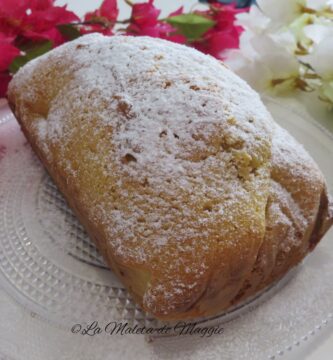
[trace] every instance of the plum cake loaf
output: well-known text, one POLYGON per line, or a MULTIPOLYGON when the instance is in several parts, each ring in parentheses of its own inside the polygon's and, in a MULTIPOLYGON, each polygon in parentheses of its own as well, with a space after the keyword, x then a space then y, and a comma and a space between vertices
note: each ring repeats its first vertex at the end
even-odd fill
POLYGON ((162 40, 145 37, 116 36, 110 37, 95 34, 85 36, 59 47, 24 66, 15 76, 9 87, 9 103, 27 139, 109 265, 144 310, 163 320, 188 319, 216 314, 256 293, 279 279, 298 263, 313 249, 332 223, 332 215, 323 175, 306 151, 284 130, 275 123, 257 93, 219 61, 187 47, 162 40))

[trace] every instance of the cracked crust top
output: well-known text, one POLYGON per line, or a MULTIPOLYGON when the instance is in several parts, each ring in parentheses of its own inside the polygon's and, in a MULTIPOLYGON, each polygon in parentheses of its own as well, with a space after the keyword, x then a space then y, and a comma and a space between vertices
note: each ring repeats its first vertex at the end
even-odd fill
MULTIPOLYGON (((272 276, 281 249, 290 261, 293 247, 299 248, 315 223, 325 185, 320 171, 308 156, 299 163, 305 150, 289 139, 287 134, 277 128, 258 96, 251 88, 218 61, 189 48, 157 39, 94 35, 86 36, 60 47, 25 66, 15 77, 9 88, 9 101, 28 139, 108 262, 144 309, 161 318, 187 318, 217 313, 261 285, 274 280, 287 269, 287 264, 272 276), (256 286, 250 285, 255 267, 265 272, 256 286), (289 235, 280 240, 275 236, 276 229, 288 229, 289 235), (277 255, 270 262, 269 257, 275 250, 277 255)), ((298 260, 305 255, 309 247, 304 245, 304 250, 298 260)))

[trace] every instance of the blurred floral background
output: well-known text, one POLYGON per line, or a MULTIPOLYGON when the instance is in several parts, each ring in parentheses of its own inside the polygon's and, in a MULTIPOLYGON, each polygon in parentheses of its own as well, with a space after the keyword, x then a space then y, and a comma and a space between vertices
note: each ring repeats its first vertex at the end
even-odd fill
POLYGON ((0 0, 0 98, 6 95, 8 83, 15 72, 29 61, 66 42, 88 33, 97 32, 110 36, 116 35, 152 36, 187 45, 224 61, 236 72, 258 91, 280 96, 290 93, 305 92, 315 94, 328 109, 333 107, 333 0, 240 0, 236 1, 228 0, 199 0, 187 13, 181 6, 165 16, 161 16, 161 10, 153 0, 142 1, 122 0, 104 0, 100 7, 80 17, 66 7, 57 5, 54 0, 0 0), (126 18, 119 18, 119 2, 126 3, 130 10, 130 16, 126 18))

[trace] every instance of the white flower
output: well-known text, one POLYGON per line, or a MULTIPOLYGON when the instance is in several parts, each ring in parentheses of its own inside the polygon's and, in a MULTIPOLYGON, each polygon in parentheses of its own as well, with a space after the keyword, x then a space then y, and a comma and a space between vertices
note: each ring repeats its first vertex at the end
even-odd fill
POLYGON ((241 13, 237 15, 237 24, 243 26, 244 28, 251 29, 251 31, 256 33, 260 33, 267 29, 271 22, 271 19, 264 14, 257 6, 252 6, 248 12, 241 13))
POLYGON ((333 80, 324 80, 319 90, 320 96, 320 98, 330 104, 330 107, 333 107, 333 80))
POLYGON ((333 8, 333 0, 307 0, 306 5, 306 7, 312 9, 317 10, 321 10, 325 8, 333 8))
POLYGON ((290 22, 295 18, 301 14, 301 10, 306 4, 306 0, 257 0, 258 6, 262 10, 264 14, 277 23, 286 24, 290 22))
POLYGON ((333 79, 333 37, 329 36, 323 40, 318 44, 314 47, 313 51, 310 55, 302 57, 302 60, 310 64, 313 69, 323 78, 329 78, 333 79))
POLYGON ((330 38, 329 37, 333 38, 333 25, 331 21, 322 21, 324 22, 312 24, 305 27, 304 30, 305 35, 310 39, 316 44, 318 44, 326 38, 330 38))
POLYGON ((295 57, 278 44, 267 35, 258 35, 246 40, 247 51, 233 51, 229 53, 226 62, 235 72, 243 78, 253 87, 259 91, 264 91, 283 92, 294 89, 297 80, 299 76, 299 64, 295 57), (255 55, 251 55, 252 51, 255 55))
POLYGON ((240 49, 227 52, 227 64, 237 73, 259 91, 267 91, 278 93, 289 91, 297 88, 307 91, 317 89, 321 98, 333 105, 333 0, 257 0, 258 6, 252 6, 249 12, 237 15, 238 22, 245 30, 240 37, 240 49))
POLYGON ((285 27, 283 27, 283 28, 271 33, 268 33, 268 35, 275 43, 289 52, 289 53, 294 54, 297 49, 297 40, 295 37, 294 33, 289 29, 285 27))
MULTIPOLYGON (((303 57, 302 60, 309 64, 314 70, 321 78, 321 83, 319 89, 320 98, 325 101, 333 105, 333 28, 331 34, 327 31, 326 33, 327 37, 322 38, 320 42, 314 46, 313 50, 311 54, 303 57)), ((316 34, 317 41, 320 37, 316 34)), ((323 35, 323 32, 320 34, 323 35)))
MULTIPOLYGON (((255 60, 259 55, 253 47, 252 42, 253 38, 257 37, 255 36, 258 36, 250 31, 246 31, 248 32, 244 32, 240 38, 240 47, 242 55, 248 59, 252 59, 255 60)), ((239 52, 238 50, 235 51, 239 52)))
POLYGON ((305 27, 311 24, 315 21, 315 15, 306 13, 304 13, 295 19, 288 27, 292 33, 293 33, 299 49, 305 51, 311 44, 311 42, 304 32, 305 27))

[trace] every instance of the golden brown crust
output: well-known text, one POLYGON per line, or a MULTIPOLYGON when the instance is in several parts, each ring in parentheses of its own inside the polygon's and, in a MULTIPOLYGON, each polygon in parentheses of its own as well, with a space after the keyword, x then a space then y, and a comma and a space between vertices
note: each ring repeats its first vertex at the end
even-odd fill
MULTIPOLYGON (((245 281, 242 289, 233 301, 234 304, 249 297, 283 277, 288 271, 302 261, 307 254, 312 251, 326 232, 333 225, 333 219, 326 187, 323 177, 314 162, 302 148, 296 144, 289 134, 283 132, 284 143, 278 142, 273 147, 272 170, 272 184, 266 210, 266 231, 263 243, 258 253, 258 257, 250 275, 245 281), (297 156, 285 156, 282 164, 277 153, 297 150, 297 156), (279 216, 274 208, 278 206, 281 212, 279 216), (286 194, 293 194, 286 203, 286 194), (298 212, 302 216, 297 218, 294 214, 298 212)), ((278 127, 277 131, 282 131, 278 127)))
POLYGON ((28 140, 107 262, 143 308, 161 319, 184 319, 215 314, 244 299, 277 280, 300 261, 318 242, 333 221, 329 213, 325 182, 319 170, 307 153, 289 135, 274 124, 256 94, 228 70, 213 60, 186 48, 154 39, 110 38, 95 36, 84 38, 60 48, 26 67, 16 76, 9 89, 9 102, 28 140), (140 71, 129 72, 126 62, 134 68, 138 63, 135 57, 143 58, 140 71), (112 59, 113 51, 121 58, 121 64, 112 59), (189 60, 196 71, 187 70, 189 60), (172 77, 176 69, 182 77, 172 77), (95 61, 96 52, 103 53, 95 61), (178 62, 169 67, 176 57, 178 62), (162 101, 169 96, 169 102, 162 101))

